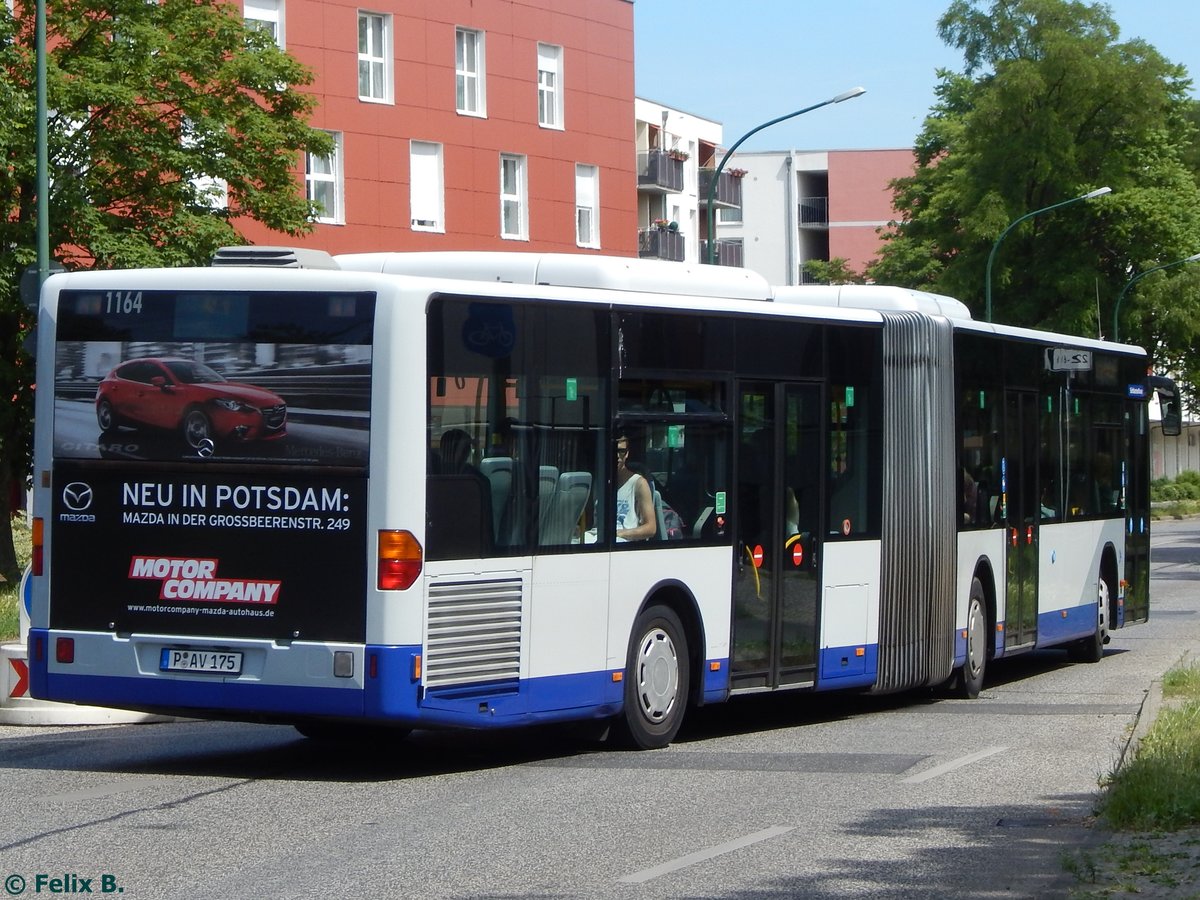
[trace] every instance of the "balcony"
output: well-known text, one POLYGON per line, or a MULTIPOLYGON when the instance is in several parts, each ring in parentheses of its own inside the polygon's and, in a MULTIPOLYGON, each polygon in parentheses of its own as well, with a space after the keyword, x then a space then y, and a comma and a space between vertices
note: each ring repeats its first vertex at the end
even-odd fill
POLYGON ((654 227, 639 230, 639 258, 683 262, 685 257, 685 244, 684 235, 679 232, 663 228, 654 227))
MULTIPOLYGON (((714 198, 714 208, 740 208, 742 204, 742 175, 723 171, 719 177, 714 198)), ((700 205, 707 206, 710 191, 715 169, 699 169, 699 182, 698 193, 700 205)))
MULTIPOLYGON (((743 243, 739 240, 723 240, 717 239, 716 246, 715 264, 734 267, 744 267, 743 243)), ((701 244, 701 257, 704 262, 708 262, 708 242, 704 240, 701 244)))
POLYGON ((654 149, 638 154, 638 191, 661 194, 682 192, 684 183, 683 160, 671 157, 668 151, 654 149))
POLYGON ((825 228, 829 227, 828 202, 828 197, 812 197, 800 199, 798 214, 798 222, 800 227, 817 228, 825 228))

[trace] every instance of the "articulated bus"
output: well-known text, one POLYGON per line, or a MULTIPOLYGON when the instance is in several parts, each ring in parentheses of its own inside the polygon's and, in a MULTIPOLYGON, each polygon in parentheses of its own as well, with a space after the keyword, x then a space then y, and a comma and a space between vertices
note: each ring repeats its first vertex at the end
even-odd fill
POLYGON ((1148 398, 1158 393, 1166 430, 1179 427, 1174 384, 1148 374, 1146 353, 1134 347, 976 322, 954 299, 887 287, 773 288, 750 272, 635 260, 545 254, 324 254, 275 248, 229 248, 209 268, 66 273, 48 279, 41 298, 36 411, 34 591, 29 653, 34 697, 184 716, 290 723, 312 738, 368 729, 485 728, 574 720, 613 725, 636 748, 668 745, 689 708, 753 691, 896 691, 942 684, 973 698, 991 661, 1038 648, 1061 647, 1081 661, 1099 661, 1110 631, 1149 616, 1148 398))

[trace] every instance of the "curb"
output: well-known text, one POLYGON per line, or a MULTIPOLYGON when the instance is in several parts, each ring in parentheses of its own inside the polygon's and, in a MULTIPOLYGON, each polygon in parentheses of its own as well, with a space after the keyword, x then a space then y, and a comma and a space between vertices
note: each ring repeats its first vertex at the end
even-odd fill
POLYGON ((1123 768, 1133 759, 1140 744, 1152 727, 1163 705, 1162 692, 1162 677, 1152 680, 1144 696, 1135 718, 1134 724, 1122 748, 1113 774, 1123 768))
POLYGON ((28 692, 28 674, 27 651, 24 643, 0 643, 0 666, 4 672, 0 676, 0 726, 104 725, 176 721, 173 718, 137 712, 41 700, 31 697, 28 692))

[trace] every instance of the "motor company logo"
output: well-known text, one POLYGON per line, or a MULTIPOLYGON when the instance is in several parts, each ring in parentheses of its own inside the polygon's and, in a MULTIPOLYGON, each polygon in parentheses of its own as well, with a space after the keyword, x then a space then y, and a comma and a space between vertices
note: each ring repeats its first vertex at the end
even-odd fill
POLYGON ((64 505, 70 512, 59 513, 59 521, 68 522, 89 522, 94 523, 96 519, 95 515, 86 512, 92 505, 94 498, 93 488, 89 484, 82 482, 72 482, 65 486, 62 493, 62 501, 64 505))
POLYGON ((199 602, 237 603, 271 605, 277 603, 281 582, 277 581, 217 578, 219 561, 215 559, 175 558, 151 556, 136 556, 131 559, 129 579, 160 580, 159 600, 189 600, 199 602))

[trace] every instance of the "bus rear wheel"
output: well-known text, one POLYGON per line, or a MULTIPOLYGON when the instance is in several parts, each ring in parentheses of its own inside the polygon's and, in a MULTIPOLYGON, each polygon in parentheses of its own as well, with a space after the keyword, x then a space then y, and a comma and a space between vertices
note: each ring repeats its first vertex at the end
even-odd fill
POLYGON ((973 578, 968 605, 966 659, 958 677, 956 686, 958 695, 964 699, 975 699, 982 689, 987 661, 989 631, 987 626, 986 597, 980 578, 973 578))
POLYGON ((681 726, 689 694, 690 679, 687 640, 681 622, 674 611, 664 606, 652 606, 643 611, 636 620, 632 631, 624 680, 624 708, 618 724, 625 742, 639 749, 656 749, 668 746, 681 726))

